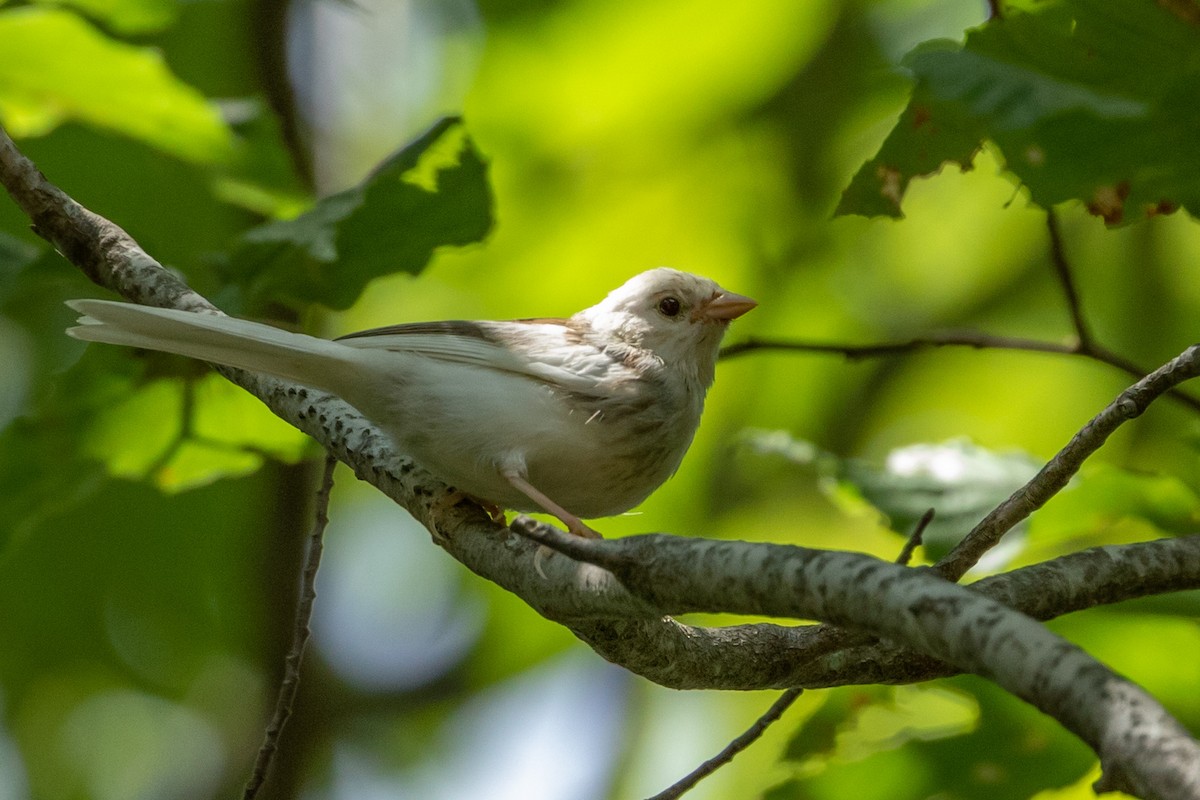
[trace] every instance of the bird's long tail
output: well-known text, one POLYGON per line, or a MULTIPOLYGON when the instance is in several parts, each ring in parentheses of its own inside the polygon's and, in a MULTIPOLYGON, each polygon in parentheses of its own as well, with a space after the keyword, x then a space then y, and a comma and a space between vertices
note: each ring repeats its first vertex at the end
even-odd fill
POLYGON ((278 329, 267 325, 234 318, 101 300, 82 299, 69 301, 67 305, 82 315, 77 326, 67 330, 68 335, 81 340, 130 346, 182 355, 214 363, 271 375, 337 393, 355 369, 355 350, 330 341, 278 329))

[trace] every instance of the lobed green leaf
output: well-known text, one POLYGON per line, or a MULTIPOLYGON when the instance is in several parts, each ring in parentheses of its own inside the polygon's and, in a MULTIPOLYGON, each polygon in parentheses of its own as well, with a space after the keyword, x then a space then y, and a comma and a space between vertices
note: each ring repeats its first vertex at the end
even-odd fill
POLYGON ((416 140, 392 155, 359 185, 320 200, 313 208, 293 219, 267 223, 248 231, 231 259, 231 276, 255 301, 274 300, 301 304, 317 302, 338 310, 351 306, 372 279, 397 272, 420 273, 439 247, 464 245, 483 240, 492 226, 492 203, 485 163, 457 119, 445 118, 416 140))
POLYGON ((1027 188, 1033 201, 1043 207, 1077 199, 1111 225, 1185 207, 1194 214, 1200 209, 1200 166, 1194 157, 1194 139, 1200 128, 1200 37, 1192 24, 1161 5, 1128 0, 1060 0, 1027 5, 968 33, 964 45, 939 40, 916 47, 903 61, 916 80, 910 102, 877 154, 858 171, 843 196, 836 213, 900 216, 904 193, 911 179, 932 174, 951 163, 967 170, 976 152, 988 140, 1000 148, 1013 179, 1027 188))

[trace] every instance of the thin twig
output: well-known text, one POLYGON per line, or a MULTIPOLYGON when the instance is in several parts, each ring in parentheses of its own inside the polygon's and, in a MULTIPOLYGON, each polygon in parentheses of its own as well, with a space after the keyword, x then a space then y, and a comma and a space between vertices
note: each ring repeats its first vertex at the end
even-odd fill
MULTIPOLYGON (((935 332, 927 335, 899 341, 853 344, 753 338, 724 348, 719 355, 723 360, 758 351, 783 351, 841 355, 852 360, 889 356, 942 347, 970 347, 976 349, 1000 349, 1084 357, 1117 369, 1136 379, 1144 378, 1151 370, 1109 350, 1096 342, 1085 319, 1079 294, 1065 250, 1057 214, 1051 209, 1047 215, 1051 262, 1067 304, 1076 341, 1071 343, 990 334, 971 330, 935 332)), ((1168 393, 1172 398, 1200 413, 1200 400, 1174 388, 1168 393)))
POLYGON ((1200 376, 1200 345, 1195 345, 1124 391, 1081 429, 1072 438, 1034 477, 993 510, 948 554, 935 567, 945 578, 957 581, 969 569, 1015 525, 1026 518, 1067 485, 1086 459, 1102 446, 1110 435, 1124 423, 1141 415, 1154 400, 1182 382, 1200 376))
POLYGON ((703 779, 731 761, 734 757, 759 739, 772 724, 780 718, 785 711, 793 705, 803 692, 799 687, 784 691, 764 714, 757 719, 749 728, 732 741, 717 755, 703 763, 689 774, 666 789, 650 798, 648 800, 673 800, 680 797, 703 779))
POLYGON ((1057 213, 1052 209, 1048 209, 1046 216, 1046 221, 1050 242, 1051 263, 1063 292, 1078 341, 1077 351, 1090 355, 1094 350, 1094 341, 1083 314, 1079 293, 1066 255, 1057 213))
POLYGON ((925 511, 917 522, 912 532, 907 539, 900 553, 897 557, 895 563, 904 566, 908 565, 915 551, 923 542, 923 534, 935 517, 935 509, 931 507, 925 511))
POLYGON ((754 338, 723 348, 719 357, 726 359, 757 351, 772 350, 841 355, 852 360, 880 357, 907 353, 927 348, 962 346, 978 349, 1003 349, 1069 355, 1078 355, 1077 349, 1071 344, 1018 337, 1010 337, 967 330, 939 332, 906 340, 860 344, 828 343, 797 340, 754 338))
POLYGON ((285 661, 285 669, 271 720, 266 730, 264 741, 258 752, 253 769, 244 789, 243 800, 253 800, 261 789, 278 746, 282 731, 292 713, 294 701, 298 690, 300 670, 307 642, 311 632, 309 624, 316 595, 315 582, 323 549, 323 535, 328 523, 328 508, 337 459, 331 454, 327 454, 321 483, 316 496, 315 520, 309 539, 302 576, 300 593, 295 614, 291 647, 285 661))
MULTIPOLYGON (((1078 345, 1019 337, 1000 336, 974 331, 947 331, 899 341, 852 344, 757 338, 752 338, 724 348, 720 353, 722 360, 760 351, 776 351, 841 355, 852 360, 905 354, 927 349, 946 347, 968 347, 976 349, 996 349, 1054 354, 1087 358, 1114 368, 1139 379, 1147 375, 1149 370, 1092 342, 1086 350, 1081 350, 1078 345)), ((1200 412, 1200 399, 1173 388, 1168 395, 1196 412, 1200 412)))

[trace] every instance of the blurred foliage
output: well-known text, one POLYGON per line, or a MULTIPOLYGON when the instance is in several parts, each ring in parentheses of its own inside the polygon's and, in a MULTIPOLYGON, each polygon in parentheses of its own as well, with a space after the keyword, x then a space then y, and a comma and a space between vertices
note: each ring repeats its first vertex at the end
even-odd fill
POLYGON ((40 4, 69 6, 108 26, 117 33, 130 35, 158 31, 174 22, 178 14, 178 3, 173 0, 38 0, 40 4))
MULTIPOLYGON (((665 263, 707 275, 762 302, 731 334, 867 343, 962 327, 1060 341, 1073 334, 1050 264, 1043 209, 1059 203, 1067 252, 1097 341, 1151 368, 1196 339, 1200 230, 1180 207, 1195 213, 1196 25, 1187 2, 1021 0, 988 22, 984 5, 940 0, 648 0, 414 0, 395 24, 395 4, 325 0, 78 0, 0 4, 0 118, 48 176, 229 310, 330 334, 407 320, 569 315, 639 270, 665 263), (830 217, 837 211, 906 217, 904 221, 830 217), (305 184, 310 162, 326 196, 305 184)), ((283 659, 312 484, 305 440, 200 365, 159 355, 83 346, 61 334, 72 319, 62 300, 99 292, 36 237, 14 205, 0 200, 0 633, 0 795, 48 799, 231 797, 248 771, 283 659)), ((448 561, 406 515, 340 474, 310 658, 267 797, 643 798, 695 767, 766 709, 770 694, 675 693, 630 678, 515 599, 448 561)), ((722 363, 698 437, 679 474, 633 514, 596 523, 608 535, 660 530, 851 549, 893 559, 914 518, 932 504, 940 512, 922 557, 930 559, 1057 449, 1128 382, 1124 375, 1085 360, 1020 352, 930 350, 854 363, 814 354, 761 353, 722 363)), ((1090 797, 1091 755, 1052 723, 982 681, 964 678, 920 687, 855 687, 808 694, 758 743, 689 797, 1090 797)), ((986 569, 1035 561, 1094 545, 1194 532, 1200 507, 1200 426, 1192 411, 1166 398, 1112 440, 986 569)), ((1052 625, 1161 697, 1188 725, 1200 725, 1195 591, 1076 614, 1052 625)))
POLYGON ((798 763, 795 776, 765 793, 764 800, 788 800, 855 797, 866 800, 938 797, 955 798, 1028 798, 1043 787, 1069 784, 1085 771, 1091 761, 1087 748, 1046 717, 1033 709, 1012 704, 1000 689, 974 678, 958 678, 943 682, 954 689, 917 687, 844 688, 830 691, 824 705, 798 730, 785 757, 798 763), (810 730, 815 727, 827 731, 814 737, 810 730))
MULTIPOLYGON (((922 539, 925 554, 932 562, 940 559, 992 509, 1035 476, 1041 465, 1024 453, 994 453, 962 439, 939 443, 921 443, 891 450, 880 465, 864 459, 844 458, 819 450, 810 442, 796 440, 783 431, 765 432, 749 431, 744 439, 755 452, 780 456, 799 466, 814 467, 821 478, 819 485, 833 501, 852 511, 865 504, 882 514, 890 528, 901 535, 909 535, 926 512, 933 508, 935 515, 924 528, 922 539)), ((1028 520, 1015 527, 1006 537, 1006 547, 1023 539, 1028 520)), ((990 553, 988 565, 994 570, 1002 564, 993 560, 1000 548, 990 553)))
MULTIPOLYGON (((892 531, 907 537, 928 509, 936 512, 921 536, 926 558, 936 562, 992 510, 1035 476, 1042 464, 1023 452, 994 452, 960 439, 939 443, 920 443, 890 450, 880 464, 872 460, 840 457, 781 431, 746 431, 742 437, 746 448, 758 454, 781 457, 816 474, 817 485, 830 500, 850 513, 878 513, 892 531)), ((1129 471, 1110 464, 1086 464, 1048 508, 1014 526, 1001 545, 989 552, 977 570, 995 572, 1017 560, 1029 564, 1089 546, 1135 542, 1168 535, 1188 535, 1200 527, 1200 495, 1175 476, 1129 471), (1036 532, 1032 546, 1026 536, 1032 526, 1036 532)))

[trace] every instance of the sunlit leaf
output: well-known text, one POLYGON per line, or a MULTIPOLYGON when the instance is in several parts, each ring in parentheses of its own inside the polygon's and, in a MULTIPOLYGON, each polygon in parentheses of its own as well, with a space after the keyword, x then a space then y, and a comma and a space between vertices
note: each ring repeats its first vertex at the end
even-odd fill
POLYGON ((58 9, 24 7, 0 12, 0 117, 15 136, 43 135, 67 120, 76 120, 123 134, 189 161, 207 163, 227 160, 233 153, 233 138, 212 103, 171 73, 161 54, 151 49, 131 46, 108 38, 73 13, 58 9))
POLYGON ((192 388, 194 404, 191 423, 192 437, 216 447, 237 448, 291 463, 300 459, 306 452, 311 440, 297 429, 272 414, 261 401, 216 373, 210 373, 195 382, 192 388))
POLYGON ((894 719, 881 730, 871 721, 864 721, 862 732, 874 738, 874 750, 853 752, 829 761, 823 770, 795 781, 803 791, 780 797, 833 798, 849 797, 912 800, 934 796, 1023 800, 1040 789, 1064 785, 1077 779, 1091 765, 1092 757, 1086 746, 1047 717, 987 682, 971 678, 952 679, 953 691, 942 688, 932 693, 908 686, 904 703, 889 711, 886 707, 868 706, 864 713, 892 714, 894 719), (898 735, 889 743, 885 735, 889 726, 898 735), (969 689, 969 695, 958 696, 959 689, 969 689))
POLYGON ((1126 0, 1060 0, 1028 5, 969 33, 965 43, 933 42, 918 46, 904 61, 917 80, 910 103, 877 155, 859 170, 842 199, 838 213, 901 215, 902 198, 911 178, 932 174, 949 163, 968 168, 975 152, 988 139, 1000 147, 1009 169, 1041 207, 1076 199, 1111 225, 1185 207, 1195 214, 1200 208, 1200 167, 1194 157, 1194 132, 1200 128, 1200 40, 1192 24, 1158 4, 1126 0))
POLYGON ((171 451, 169 459, 155 469, 152 476, 155 485, 167 492, 183 491, 210 484, 219 479, 240 477, 253 473, 263 466, 263 456, 247 449, 219 447, 205 442, 192 439, 181 440, 171 451))
POLYGON ((105 465, 110 475, 132 479, 151 478, 162 490, 179 491, 210 483, 217 479, 248 474, 259 468, 267 456, 293 462, 304 455, 307 440, 302 433, 270 414, 261 403, 213 372, 199 379, 166 379, 149 382, 118 402, 108 404, 95 414, 82 441, 85 454, 105 465))
POLYGON ((151 470, 183 436, 185 387, 182 381, 163 380, 152 382, 138 389, 118 403, 111 404, 99 410, 89 427, 83 442, 83 450, 90 457, 105 464, 111 475, 127 478, 145 477, 151 470))
POLYGON ((471 244, 486 236, 492 224, 491 201, 484 161, 455 119, 444 119, 421 137, 387 159, 360 185, 320 200, 313 209, 291 220, 268 223, 248 232, 232 261, 232 277, 258 299, 269 298, 301 303, 318 302, 339 310, 353 304, 370 279, 399 272, 420 273, 438 247, 471 244))

